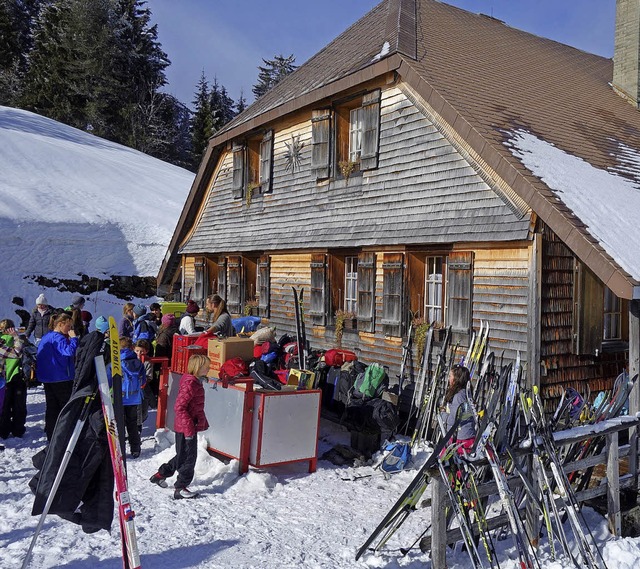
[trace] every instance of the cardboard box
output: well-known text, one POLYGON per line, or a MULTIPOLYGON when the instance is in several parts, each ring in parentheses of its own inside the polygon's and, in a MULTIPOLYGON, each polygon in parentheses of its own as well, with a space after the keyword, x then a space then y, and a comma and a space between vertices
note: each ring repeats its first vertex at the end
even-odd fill
POLYGON ((253 357, 253 350, 254 344, 252 338, 236 337, 221 340, 216 338, 209 340, 207 354, 211 361, 211 367, 208 376, 218 378, 220 369, 223 363, 229 359, 236 357, 240 357, 247 362, 251 361, 253 357))

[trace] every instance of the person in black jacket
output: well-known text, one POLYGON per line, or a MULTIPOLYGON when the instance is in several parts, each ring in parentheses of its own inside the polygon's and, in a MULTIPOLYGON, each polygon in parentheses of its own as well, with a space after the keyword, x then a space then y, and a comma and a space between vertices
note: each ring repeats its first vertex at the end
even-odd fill
POLYGON ((53 307, 49 305, 47 300, 44 294, 40 294, 37 298, 35 303, 36 305, 31 314, 29 322, 24 335, 29 338, 33 332, 35 340, 35 344, 38 345, 41 339, 49 330, 49 321, 54 312, 53 307))

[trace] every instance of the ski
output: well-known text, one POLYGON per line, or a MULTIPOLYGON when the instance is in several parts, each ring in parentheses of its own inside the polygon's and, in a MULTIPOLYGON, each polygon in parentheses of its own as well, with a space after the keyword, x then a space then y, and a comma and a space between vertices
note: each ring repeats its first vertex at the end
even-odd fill
POLYGON ((378 550, 398 528, 415 507, 428 485, 428 470, 436 466, 440 453, 447 447, 450 440, 456 433, 461 419, 457 419, 452 427, 446 434, 435 446, 431 454, 400 497, 360 548, 357 553, 355 559, 358 560, 379 535, 385 532, 380 542, 374 549, 378 550))
POLYGON ((294 301, 295 312, 296 332, 296 339, 298 351, 298 363, 301 370, 306 370, 307 360, 308 356, 307 349, 306 335, 302 303, 304 291, 303 287, 298 294, 298 292, 295 287, 292 286, 294 301))
MULTIPOLYGON (((137 543, 134 519, 135 513, 131 505, 127 484, 127 477, 116 420, 116 415, 103 356, 96 356, 95 362, 106 428, 114 475, 123 551, 123 569, 136 569, 141 566, 137 543)), ((110 338, 111 370, 115 389, 120 389, 122 375, 120 355, 119 339, 115 319, 110 316, 109 321, 110 338)))
POLYGON ((398 377, 398 394, 402 393, 405 378, 407 363, 410 357, 412 344, 413 322, 412 322, 408 330, 406 343, 402 347, 402 356, 399 374, 398 377))

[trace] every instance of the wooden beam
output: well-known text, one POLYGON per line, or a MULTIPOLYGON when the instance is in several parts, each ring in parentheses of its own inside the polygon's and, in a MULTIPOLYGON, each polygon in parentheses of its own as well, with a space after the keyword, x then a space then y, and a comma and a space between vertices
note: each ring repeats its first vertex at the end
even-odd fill
POLYGON ((446 544, 447 540, 446 533, 446 503, 448 499, 443 480, 439 474, 432 478, 433 482, 432 493, 432 514, 431 563, 432 569, 446 569, 446 544))
MULTIPOLYGON (((640 372, 640 300, 636 299, 629 302, 629 376, 633 377, 640 372)), ((635 487, 638 488, 638 426, 629 430, 629 442, 631 449, 629 461, 629 466, 630 472, 634 473, 635 479, 635 487)), ((630 415, 635 416, 640 410, 640 386, 638 380, 630 393, 629 410, 630 415)))

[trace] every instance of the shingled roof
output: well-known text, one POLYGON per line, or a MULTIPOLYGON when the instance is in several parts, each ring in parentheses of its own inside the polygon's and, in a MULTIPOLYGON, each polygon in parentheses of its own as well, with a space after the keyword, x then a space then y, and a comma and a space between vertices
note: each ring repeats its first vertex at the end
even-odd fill
POLYGON ((615 93, 609 84, 612 78, 612 61, 514 28, 492 18, 465 11, 436 0, 385 0, 233 120, 212 138, 170 248, 173 252, 186 235, 205 192, 214 157, 226 142, 292 111, 301 109, 350 87, 394 70, 434 109, 498 176, 516 192, 615 293, 628 299, 639 292, 640 274, 629 274, 613 258, 613 251, 607 251, 553 191, 529 170, 505 143, 515 131, 525 130, 600 169, 616 170, 640 184, 640 173, 619 163, 619 145, 640 149, 640 113, 615 93))

